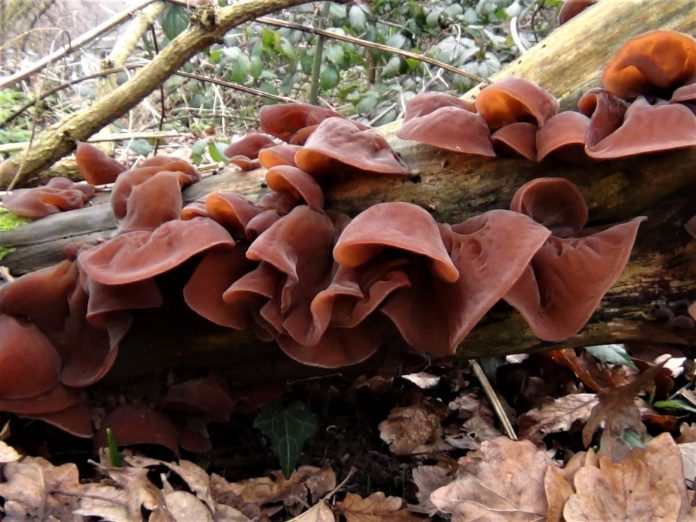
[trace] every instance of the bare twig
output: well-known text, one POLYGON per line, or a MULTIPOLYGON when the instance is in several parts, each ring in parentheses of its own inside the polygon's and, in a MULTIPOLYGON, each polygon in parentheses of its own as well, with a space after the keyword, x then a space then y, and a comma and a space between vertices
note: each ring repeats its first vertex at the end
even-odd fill
MULTIPOLYGON (((86 141, 93 143, 113 141, 118 141, 136 139, 159 139, 189 135, 189 133, 184 133, 172 131, 135 131, 137 132, 119 133, 102 133, 93 135, 86 141)), ((22 142, 18 143, 14 143, 0 144, 0 153, 9 152, 15 152, 24 149, 31 142, 22 142)))
MULTIPOLYGON (((149 62, 128 64, 121 67, 117 67, 100 71, 100 72, 74 79, 57 86, 45 92, 38 98, 27 102, 10 115, 4 120, 0 122, 0 128, 2 128, 38 102, 58 92, 78 83, 89 80, 134 69, 145 67, 149 62)), ((242 92, 282 102, 290 102, 295 101, 291 98, 277 95, 249 87, 215 78, 208 77, 182 71, 178 71, 172 74, 179 76, 197 80, 202 82, 211 83, 242 92)))
POLYGON ((0 88, 4 88, 26 79, 51 63, 59 59, 96 38, 109 31, 129 17, 135 12, 156 0, 141 0, 140 2, 128 8, 121 11, 111 18, 72 41, 69 45, 65 46, 46 56, 31 66, 12 75, 4 79, 0 80, 0 88))
POLYGON ((310 33, 341 41, 406 57, 438 67, 454 74, 464 76, 480 83, 490 83, 490 81, 441 61, 435 59, 422 54, 416 53, 374 42, 369 41, 354 37, 320 29, 314 27, 269 17, 259 17, 257 22, 269 25, 292 29, 310 33))
POLYGON ((518 440, 516 434, 508 417, 495 391, 480 365, 474 358, 468 362, 473 370, 477 378, 482 386, 487 397, 491 403, 508 437, 512 440, 518 440))
MULTIPOLYGON (((312 69, 309 98, 309 103, 317 105, 319 87, 322 61, 325 36, 318 35, 315 47, 315 52, 312 69)), ((324 18, 328 16, 330 11, 330 2, 324 2, 318 23, 321 27, 324 18)))

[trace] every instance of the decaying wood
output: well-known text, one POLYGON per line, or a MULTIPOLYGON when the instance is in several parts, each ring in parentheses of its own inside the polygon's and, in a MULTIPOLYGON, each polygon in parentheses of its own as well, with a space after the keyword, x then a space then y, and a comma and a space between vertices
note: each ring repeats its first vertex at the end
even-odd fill
MULTIPOLYGON (((438 221, 453 223, 493 208, 506 208, 516 188, 538 176, 563 176, 577 183, 589 203, 592 224, 605 224, 644 214, 650 219, 642 225, 635 250, 621 279, 610 291, 586 328, 563 346, 578 346, 631 340, 685 344, 694 344, 696 331, 674 330, 665 321, 652 318, 651 309, 656 304, 674 305, 681 300, 696 301, 696 242, 691 240, 682 226, 696 211, 696 149, 581 166, 547 160, 539 164, 520 159, 486 159, 444 152, 430 147, 404 142, 392 136, 399 123, 380 128, 416 175, 411 179, 356 175, 334 185, 327 192, 328 207, 352 214, 380 201, 410 201, 429 209, 438 221)), ((316 369, 301 366, 282 356, 275 345, 260 343, 251 334, 217 327, 187 311, 176 296, 162 308, 138 314, 133 332, 125 341, 111 378, 121 379, 157 369, 172 366, 198 367, 207 365, 230 371, 236 381, 257 382, 262 379, 295 378, 317 373, 316 369)), ((645 2, 601 0, 598 5, 560 29, 497 77, 516 75, 535 80, 560 98, 563 107, 573 107, 581 91, 598 84, 600 72, 607 59, 627 37, 650 29, 669 28, 696 33, 696 10, 693 2, 645 2)), ((114 227, 108 206, 98 205, 91 208, 53 216, 0 236, 1 246, 17 248, 3 260, 17 274, 60 260, 64 244, 100 237, 114 227)), ((460 348, 460 354, 467 357, 535 351, 550 346, 533 337, 520 315, 501 304, 473 331, 460 348)), ((262 192, 263 170, 243 174, 231 169, 188 188, 183 195, 188 202, 215 190, 233 190, 255 200, 262 192)), ((384 364, 384 350, 365 365, 373 368, 384 364)), ((399 347, 392 330, 385 324, 391 347, 399 347)))

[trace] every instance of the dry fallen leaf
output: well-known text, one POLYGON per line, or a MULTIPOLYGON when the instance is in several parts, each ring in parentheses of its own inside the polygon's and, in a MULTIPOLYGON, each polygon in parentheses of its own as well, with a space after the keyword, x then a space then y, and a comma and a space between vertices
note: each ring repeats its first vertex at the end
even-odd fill
POLYGON ((0 440, 0 464, 5 463, 14 462, 20 459, 21 455, 15 449, 4 442, 0 440))
POLYGON ((544 436, 550 433, 563 432, 568 432, 575 421, 586 421, 589 417, 592 410, 599 400, 595 393, 578 393, 563 396, 539 408, 533 409, 521 415, 519 419, 520 430, 520 438, 533 439, 538 435, 544 436))
POLYGON ((410 513, 407 509, 403 508, 403 499, 396 497, 385 497, 384 493, 380 492, 376 492, 365 499, 356 494, 348 493, 343 501, 336 504, 336 510, 343 514, 348 522, 368 522, 391 521, 421 521, 422 519, 410 513))
POLYGON ((334 522, 335 518, 331 509, 322 501, 305 512, 289 521, 290 522, 334 522))
POLYGON ((576 493, 570 496, 565 506, 563 514, 567 522, 586 522, 622 520, 650 521, 655 520, 695 520, 687 497, 682 468, 682 456, 670 434, 664 433, 654 439, 644 448, 634 449, 626 459, 616 463, 607 457, 599 457, 599 466, 584 466, 575 474, 574 481, 576 493))
POLYGON ((200 500, 194 495, 185 491, 174 491, 165 495, 165 500, 168 511, 174 518, 178 522, 192 521, 201 522, 213 522, 214 518, 209 508, 200 500))
POLYGON ((388 444, 391 452, 396 455, 406 455, 425 452, 431 449, 427 444, 439 440, 441 433, 439 416, 429 412, 423 406, 395 407, 389 414, 388 418, 379 424, 380 438, 388 444))
POLYGON ((437 507, 430 501, 430 495, 437 489, 451 482, 452 477, 447 469, 437 466, 419 466, 412 470, 413 481, 418 489, 416 496, 419 502, 417 505, 409 505, 408 509, 413 512, 426 514, 430 516, 434 515, 437 511, 437 507))
POLYGON ((503 437, 492 441, 483 443, 479 452, 482 460, 472 461, 469 470, 452 483, 433 492, 430 499, 440 511, 452 514, 454 522, 500 520, 504 513, 505 520, 526 521, 544 520, 547 504, 544 489, 544 476, 547 468, 552 462, 546 452, 538 449, 530 441, 513 441, 503 437))
POLYGON ((680 426, 680 434, 676 441, 678 443, 683 443, 696 442, 696 423, 690 423, 683 422, 680 426))
POLYGON ((270 515, 285 506, 291 509, 307 506, 308 502, 308 495, 312 500, 318 499, 335 488, 335 473, 330 469, 322 469, 310 466, 302 466, 293 473, 289 479, 285 479, 281 472, 274 472, 273 477, 262 477, 249 479, 234 483, 229 482, 219 475, 213 473, 210 478, 210 487, 213 499, 217 503, 228 505, 240 511, 249 518, 257 517, 262 511, 270 515))
POLYGON ((54 519, 61 520, 69 520, 73 518, 72 512, 78 508, 78 497, 81 490, 77 465, 70 463, 55 467, 48 460, 38 457, 26 457, 20 461, 7 463, 2 470, 6 481, 0 484, 0 496, 5 500, 3 508, 6 519, 13 520, 33 519, 42 520, 54 519))
POLYGON ((640 439, 644 440, 647 435, 647 430, 641 419, 641 414, 635 399, 641 392, 653 386, 654 378, 663 367, 654 365, 642 373, 629 383, 625 385, 603 391, 598 394, 599 401, 592 410, 591 414, 583 431, 583 443, 588 447, 593 435, 603 421, 605 425, 600 442, 600 455, 610 456, 614 461, 619 461, 627 455, 631 450, 621 437, 627 431, 632 431, 640 439))
POLYGON ((210 479, 207 473, 202 468, 191 462, 183 459, 177 464, 155 459, 138 456, 125 457, 126 462, 133 467, 142 467, 165 466, 178 475, 187 485, 196 496, 199 499, 205 503, 212 512, 214 512, 214 502, 210 490, 210 479))
POLYGON ((679 449, 682 457, 683 471, 685 479, 693 483, 696 479, 696 442, 678 444, 679 449))
POLYGON ((544 478, 544 485, 548 506, 546 517, 546 522, 561 522, 563 514, 563 509, 567 500, 574 492, 573 486, 564 475, 563 471, 554 465, 550 465, 547 469, 544 478))

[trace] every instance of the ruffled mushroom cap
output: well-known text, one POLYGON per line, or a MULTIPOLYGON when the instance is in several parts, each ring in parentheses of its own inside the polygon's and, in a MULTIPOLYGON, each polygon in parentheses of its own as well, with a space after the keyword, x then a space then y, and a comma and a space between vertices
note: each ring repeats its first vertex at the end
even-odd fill
MULTIPOLYGON (((547 341, 558 342, 575 335, 586 323, 604 295, 619 277, 626 264, 636 237, 639 224, 645 218, 636 218, 628 222, 600 229, 577 232, 568 237, 551 236, 534 256, 525 271, 505 297, 506 301, 521 313, 536 336, 547 341)), ((577 229, 584 211, 580 207, 571 212, 563 210, 553 211, 559 204, 544 199, 563 199, 571 203, 578 198, 577 189, 571 189, 569 182, 562 183, 555 181, 551 184, 542 178, 530 182, 520 189, 523 193, 515 199, 515 207, 549 221, 555 229, 567 233, 577 229), (565 197, 560 194, 564 185, 568 193, 565 197)))
POLYGON ((131 327, 131 315, 123 311, 111 311, 107 314, 103 313, 99 316, 91 318, 101 325, 97 328, 87 320, 90 297, 81 286, 77 285, 69 299, 70 311, 66 321, 59 345, 59 350, 63 364, 60 379, 64 385, 76 387, 86 387, 102 379, 111 368, 118 354, 119 344, 131 327))
POLYGON ((93 435, 93 430, 88 403, 84 401, 73 405, 65 409, 54 412, 48 412, 31 415, 19 415, 21 416, 43 421, 77 437, 84 438, 91 438, 93 435))
POLYGON ((695 239, 696 239, 696 215, 695 215, 686 223, 685 227, 688 233, 695 239))
MULTIPOLYGON (((581 113, 573 111, 564 111, 550 118, 538 131, 536 135, 536 143, 537 159, 540 161, 553 153, 562 160, 573 162, 580 162, 587 158, 585 151, 585 140, 590 124, 590 118, 581 113)), ((510 127, 506 126, 502 130, 510 127)))
POLYGON ((541 127, 545 121, 558 112, 559 108, 559 103, 557 99, 542 88, 530 81, 520 78, 508 78, 500 81, 481 90, 476 99, 475 106, 478 112, 486 121, 491 130, 496 130, 506 125, 517 122, 529 122, 541 127))
POLYGON ((77 268, 73 262, 65 261, 24 275, 7 284, 0 286, 0 312, 28 319, 42 331, 50 335, 60 332, 64 329, 65 318, 69 313, 69 297, 76 285, 78 280, 77 268))
POLYGON ((122 234, 128 232, 142 230, 153 230, 165 222, 178 219, 181 213, 183 204, 178 174, 173 172, 162 171, 147 179, 142 183, 132 187, 131 191, 126 201, 126 214, 119 223, 118 233, 122 234))
POLYGON ((195 168, 185 161, 165 156, 155 156, 144 161, 141 166, 127 171, 119 175, 112 189, 111 202, 112 210, 116 219, 123 219, 127 212, 127 202, 134 187, 143 183, 160 172, 171 172, 176 174, 181 188, 196 182, 201 178, 195 168))
POLYGON ((298 145, 288 144, 280 144, 260 150, 258 157, 260 164, 267 169, 281 165, 285 165, 296 166, 295 159, 295 155, 302 147, 298 145))
MULTIPOLYGON (((188 306, 198 314, 216 324, 239 330, 249 328, 253 323, 254 312, 258 313, 258 309, 269 297, 251 293, 244 294, 244 300, 240 294, 228 304, 223 299, 223 295, 231 285, 250 272, 252 265, 246 258, 246 250, 238 245, 233 249, 214 249, 206 253, 184 288, 184 298, 188 306)), ((273 295, 273 289, 269 289, 265 294, 273 295)), ((271 282, 275 283, 278 280, 274 277, 271 282)))
POLYGON ((526 122, 517 122, 505 126, 499 129, 492 134, 490 138, 494 149, 499 154, 504 154, 509 150, 531 161, 537 161, 537 149, 536 145, 537 135, 537 125, 526 122))
POLYGON ((504 296, 523 272, 532 257, 549 235, 549 231, 525 216, 502 210, 494 210, 451 227, 440 226, 442 241, 460 275, 457 281, 450 283, 432 275, 417 264, 405 270, 411 284, 394 292, 382 307, 382 311, 396 326, 405 340, 417 350, 438 355, 449 355, 455 352, 457 346, 492 306, 504 296))
POLYGON ((628 40, 621 48, 604 71, 602 82, 603 87, 617 96, 628 99, 643 95, 654 95, 668 99, 673 90, 696 80, 696 40, 687 34, 671 31, 652 31, 628 40))
POLYGON ((585 143, 587 147, 595 147, 599 142, 612 133, 623 124, 626 111, 628 107, 628 103, 604 89, 594 88, 583 94, 578 103, 578 108, 581 113, 591 118, 585 137, 585 143))
POLYGON ((87 400, 86 392, 59 384, 47 392, 27 399, 4 399, 0 398, 0 410, 15 413, 19 415, 32 416, 62 411, 87 400))
POLYGON ((312 210, 321 211, 324 205, 324 198, 322 189, 315 179, 307 173, 300 169, 292 166, 283 165, 274 167, 268 170, 266 174, 266 183, 268 187, 277 193, 288 193, 297 200, 303 200, 312 210))
POLYGON ((652 105, 641 97, 634 101, 627 110, 623 124, 615 131, 594 145, 588 145, 585 150, 590 157, 598 159, 611 159, 648 153, 667 151, 696 145, 696 115, 684 105, 667 103, 652 105))
POLYGON ((393 248, 414 254, 424 256, 429 260, 435 274, 444 281, 453 282, 459 278, 459 272, 452 262, 442 243, 437 224, 430 214, 419 206, 402 202, 393 202, 374 205, 361 213, 344 229, 333 251, 334 260, 345 267, 357 267, 366 263, 385 248, 393 248))
POLYGON ((105 329, 112 324, 114 313, 140 309, 157 308, 163 304, 163 297, 154 279, 146 279, 132 284, 116 285, 103 285, 87 277, 83 277, 84 281, 81 283, 88 296, 88 304, 85 317, 90 325, 105 329))
POLYGON ((598 0, 566 0, 563 5, 559 13, 559 25, 562 25, 577 15, 588 7, 595 4, 598 0))
POLYGON ((551 230, 554 235, 560 237, 567 237, 577 234, 584 228, 588 218, 588 210, 584 198, 576 186, 571 182, 563 178, 538 178, 522 186, 515 194, 510 205, 512 211, 528 215, 536 221, 551 230))
POLYGON ((230 145, 224 150, 224 154, 228 157, 230 162, 236 165, 243 170, 252 170, 259 167, 258 155, 260 150, 276 145, 271 136, 260 133, 250 133, 230 145))
POLYGON ((57 385, 61 367, 60 359, 56 350, 48 338, 35 326, 31 324, 24 324, 15 318, 5 314, 0 314, 0 399, 24 399, 37 396, 49 391, 57 385))
POLYGON ((162 402, 162 407, 170 410, 200 413, 214 421, 227 422, 239 398, 233 398, 226 383, 217 375, 210 373, 207 377, 189 380, 169 388, 162 402))
POLYGON ((696 102, 696 82, 678 88, 674 91, 670 100, 671 103, 690 103, 696 102))
POLYGON ((339 114, 331 110, 304 103, 289 103, 264 106, 260 109, 258 115, 260 128, 265 132, 279 138, 285 142, 289 142, 295 133, 306 127, 314 126, 331 117, 341 117, 339 114))
POLYGON ((123 405, 118 407, 104 418, 101 429, 95 436, 95 446, 100 447, 106 446, 106 428, 111 428, 116 443, 119 447, 146 444, 160 445, 171 450, 174 454, 178 454, 178 446, 176 428, 165 416, 144 405, 123 405))
POLYGON ((231 233, 233 237, 241 239, 251 239, 246 231, 246 227, 252 219, 264 211, 264 209, 258 206, 239 194, 231 192, 218 192, 209 194, 205 199, 205 214, 218 223, 226 228, 231 233))
POLYGON ((109 183, 113 183, 121 172, 125 171, 126 167, 96 147, 86 142, 80 142, 77 146, 75 157, 78 169, 83 178, 89 183, 93 185, 97 185, 109 183))
POLYGON ((47 184, 43 186, 16 190, 2 197, 2 202, 7 209, 20 216, 31 218, 40 218, 55 213, 82 208, 94 196, 95 190, 92 185, 74 183, 69 179, 61 177, 54 177, 49 180, 47 184))
POLYGON ((179 173, 179 180, 182 187, 185 187, 197 182, 200 180, 200 174, 192 164, 182 159, 173 156, 157 155, 146 159, 140 163, 139 168, 154 167, 160 167, 160 171, 173 171, 179 173))
POLYGON ((415 141, 447 150, 490 157, 496 156, 491 143, 489 129, 484 119, 480 115, 458 107, 446 106, 421 116, 416 116, 404 121, 396 136, 405 140, 415 141))
POLYGON ((473 113, 476 112, 474 103, 470 102, 449 94, 440 92, 424 92, 418 94, 409 100, 406 106, 404 118, 406 120, 427 115, 442 107, 457 107, 473 113))
POLYGON ((385 174, 408 175, 410 171, 391 148, 384 137, 372 131, 362 130, 354 122, 338 117, 333 117, 324 120, 306 142, 305 146, 298 151, 295 156, 295 162, 298 167, 313 175, 319 175, 327 173, 332 165, 341 164, 350 166, 364 171, 385 174))
POLYGON ((208 196, 206 195, 190 203, 183 207, 180 216, 181 220, 188 220, 192 219, 196 217, 209 217, 206 207, 206 200, 208 196))
POLYGON ((195 255, 214 247, 232 248, 235 243, 229 233, 220 225, 208 218, 195 218, 187 221, 175 220, 165 223, 152 232, 146 231, 137 231, 117 236, 91 249, 81 253, 78 257, 79 268, 97 282, 108 285, 126 284, 149 279, 170 270, 195 255))

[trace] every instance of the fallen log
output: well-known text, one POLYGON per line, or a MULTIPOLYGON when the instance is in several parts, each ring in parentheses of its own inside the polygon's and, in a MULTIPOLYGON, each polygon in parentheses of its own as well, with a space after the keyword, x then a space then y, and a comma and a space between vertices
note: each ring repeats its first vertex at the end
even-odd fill
MULTIPOLYGON (((586 328, 563 346, 576 346, 633 340, 688 345, 696 340, 694 330, 677 330, 650 314, 656 304, 676 307, 679 301, 696 300, 696 246, 682 226, 696 211, 696 149, 660 155, 577 166, 550 160, 535 164, 524 160, 471 158, 397 140, 393 135, 395 124, 381 129, 415 174, 410 180, 354 175, 327 190, 328 207, 353 215, 380 201, 410 201, 430 210, 438 221, 454 223, 493 208, 507 208, 514 191, 528 180, 541 176, 561 176, 576 182, 589 204, 591 224, 603 224, 646 214, 631 261, 621 279, 607 295, 586 328)), ((238 382, 298 378, 319 373, 316 369, 300 366, 282 355, 276 346, 259 342, 248 333, 219 328, 189 313, 174 296, 165 308, 138 314, 135 326, 123 345, 110 378, 120 380, 164 368, 213 366, 228 373, 238 382)), ((696 32, 696 12, 679 3, 652 3, 638 18, 636 2, 602 2, 528 53, 501 75, 516 74, 535 80, 560 98, 564 107, 574 104, 580 91, 596 83, 603 60, 552 53, 554 49, 563 50, 567 42, 596 39, 597 46, 588 45, 598 57, 598 47, 613 49, 629 35, 660 26, 696 32), (577 78, 578 89, 567 87, 570 74, 577 78), (551 54, 554 60, 541 67, 551 54)), ((98 204, 91 208, 58 215, 0 235, 0 246, 17 249, 2 260, 16 273, 33 270, 62 258, 63 245, 105 235, 114 226, 108 205, 98 204)), ((536 351, 552 346, 533 337, 521 317, 501 304, 475 329, 459 349, 464 357, 536 351)), ((229 170, 186 189, 184 196, 188 202, 215 190, 234 190, 254 199, 263 193, 263 171, 241 173, 229 170)), ((384 351, 365 364, 371 368, 383 364, 384 351)))

